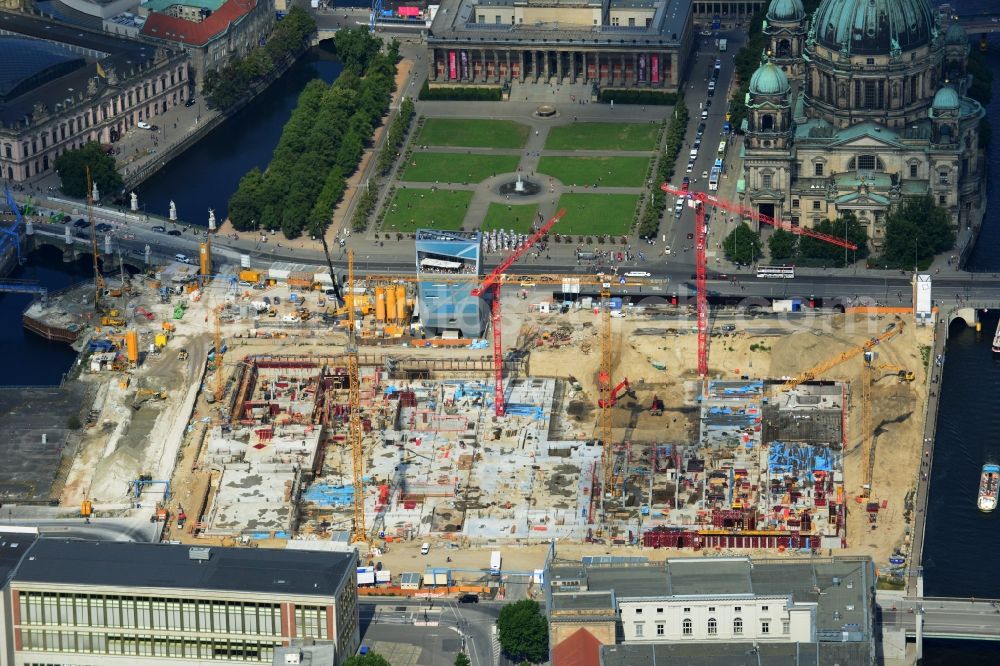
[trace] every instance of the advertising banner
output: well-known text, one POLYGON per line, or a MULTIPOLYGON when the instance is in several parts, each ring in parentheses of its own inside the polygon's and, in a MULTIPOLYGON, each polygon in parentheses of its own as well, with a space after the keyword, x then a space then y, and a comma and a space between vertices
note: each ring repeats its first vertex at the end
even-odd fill
POLYGON ((457 56, 455 51, 449 51, 449 77, 452 81, 458 79, 456 61, 457 56))
POLYGON ((463 79, 470 79, 469 70, 469 66, 468 51, 461 51, 461 75, 463 79))
POLYGON ((646 82, 646 55, 641 53, 638 57, 638 81, 642 82, 646 82))
POLYGON ((657 84, 660 82, 659 69, 659 57, 656 53, 651 56, 651 75, 652 83, 657 84))

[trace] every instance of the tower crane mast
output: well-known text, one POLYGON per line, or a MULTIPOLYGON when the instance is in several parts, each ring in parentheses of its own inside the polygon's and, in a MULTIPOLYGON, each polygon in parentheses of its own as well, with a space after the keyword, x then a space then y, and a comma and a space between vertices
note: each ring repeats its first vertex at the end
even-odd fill
POLYGON ((99 254, 94 221, 93 208, 93 183, 90 168, 86 166, 87 198, 87 217, 90 228, 91 243, 93 267, 95 278, 95 298, 94 302, 95 312, 101 312, 101 298, 106 287, 103 277, 100 271, 98 258, 99 254))
POLYGON ((495 386, 495 410, 496 416, 503 416, 505 412, 505 402, 503 384, 503 357, 501 333, 501 320, 500 291, 504 272, 518 259, 522 256, 560 220, 566 214, 563 208, 546 222, 519 248, 513 252, 488 274, 482 280, 479 285, 472 290, 471 294, 477 297, 481 296, 488 290, 492 290, 493 297, 491 307, 491 324, 493 335, 493 347, 495 386))
POLYGON ((708 323, 706 238, 707 230, 705 219, 705 207, 709 206, 730 212, 736 213, 762 223, 796 234, 810 237, 848 249, 857 249, 856 245, 845 239, 789 224, 740 205, 703 192, 693 192, 674 187, 667 183, 662 183, 660 189, 666 193, 689 200, 695 211, 696 289, 696 301, 698 344, 698 374, 703 382, 707 379, 708 323))
POLYGON ((363 475, 363 433, 360 412, 360 384, 358 350, 356 334, 356 320, 354 308, 354 272, 353 251, 348 249, 348 270, 345 300, 348 312, 348 340, 346 352, 348 366, 349 406, 348 440, 351 448, 353 475, 353 518, 352 543, 369 542, 365 521, 363 475))

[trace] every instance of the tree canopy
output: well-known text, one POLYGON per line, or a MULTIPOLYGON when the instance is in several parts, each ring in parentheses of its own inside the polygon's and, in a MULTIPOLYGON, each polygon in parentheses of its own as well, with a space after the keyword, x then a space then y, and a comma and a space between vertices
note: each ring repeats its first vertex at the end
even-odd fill
POLYGON ((224 67, 219 70, 211 70, 206 73, 203 84, 203 92, 210 106, 222 109, 227 109, 249 94, 251 86, 271 75, 280 63, 308 45, 308 38, 316 29, 315 22, 304 8, 296 6, 290 9, 286 17, 277 23, 267 42, 261 47, 253 49, 243 58, 234 58, 224 67))
MULTIPOLYGON (((866 257, 868 253, 868 236, 866 227, 858 221, 851 212, 834 221, 824 220, 815 225, 813 229, 818 232, 846 239, 857 246, 857 251, 848 250, 846 257, 847 263, 866 257)), ((818 239, 802 236, 799 241, 799 259, 805 262, 820 263, 826 266, 845 266, 845 253, 844 248, 818 239)))
POLYGON ((454 662, 454 666, 471 666, 471 661, 468 656, 464 653, 459 653, 456 657, 454 662))
POLYGON ((316 236, 321 235, 330 222, 333 210, 346 190, 346 178, 356 170, 366 144, 370 141, 373 130, 387 110, 394 86, 395 65, 399 55, 394 42, 386 51, 381 50, 382 41, 360 28, 356 30, 342 30, 337 33, 357 32, 349 43, 366 43, 365 52, 374 50, 374 55, 364 61, 366 68, 359 74, 348 68, 329 86, 319 79, 309 82, 300 94, 297 105, 286 124, 266 171, 252 170, 242 178, 239 187, 230 199, 229 216, 235 228, 242 230, 262 229, 282 231, 287 238, 296 238, 304 231, 316 236))
POLYGON ((759 233, 754 232, 745 222, 741 222, 723 241, 722 246, 727 260, 739 264, 748 265, 760 260, 762 253, 762 246, 759 233))
POLYGON ((779 228, 772 233, 768 240, 768 244, 770 260, 775 263, 779 263, 787 261, 794 258, 797 254, 798 248, 798 236, 788 231, 779 228))
POLYGON ((545 662, 548 658, 548 629, 545 617, 541 613, 537 601, 525 599, 505 606, 501 609, 497 623, 498 634, 501 647, 506 654, 512 658, 537 663, 545 662))
POLYGON ((124 185, 113 156, 106 154, 98 142, 88 142, 81 148, 67 151, 55 159, 54 167, 61 180, 61 189, 66 195, 77 198, 84 198, 88 195, 86 169, 90 168, 92 181, 97 184, 99 192, 105 194, 118 193, 124 185))
POLYGON ((950 215, 947 210, 936 205, 930 195, 908 198, 890 212, 886 224, 886 233, 881 262, 892 268, 912 268, 915 261, 919 264, 929 262, 937 254, 951 249, 954 245, 956 236, 950 215))
POLYGON ((355 655, 348 657, 344 663, 344 666, 391 666, 390 662, 383 656, 370 650, 366 655, 355 655))

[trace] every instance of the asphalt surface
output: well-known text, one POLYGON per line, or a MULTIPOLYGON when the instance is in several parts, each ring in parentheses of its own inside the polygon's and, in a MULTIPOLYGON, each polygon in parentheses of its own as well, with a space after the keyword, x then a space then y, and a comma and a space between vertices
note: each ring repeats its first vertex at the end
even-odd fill
POLYGON ((917 615, 923 615, 923 635, 927 638, 971 638, 989 640, 1000 640, 1000 607, 990 600, 954 599, 925 599, 921 600, 901 600, 893 606, 881 607, 881 619, 883 628, 887 630, 903 628, 910 634, 915 634, 916 621, 917 615))
POLYGON ((419 646, 425 653, 420 664, 451 664, 458 652, 465 650, 474 666, 492 666, 494 662, 492 631, 503 603, 488 601, 472 604, 459 604, 450 599, 421 600, 393 597, 389 598, 363 597, 360 603, 360 617, 362 644, 367 645, 380 641, 404 643, 419 646))

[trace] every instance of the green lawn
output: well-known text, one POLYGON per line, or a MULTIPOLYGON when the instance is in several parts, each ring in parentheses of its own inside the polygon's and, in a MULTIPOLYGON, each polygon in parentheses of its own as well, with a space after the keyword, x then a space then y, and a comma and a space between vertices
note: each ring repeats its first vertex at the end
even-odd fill
POLYGON ((462 228, 462 223, 473 195, 472 191, 413 189, 397 189, 382 226, 383 231, 396 231, 411 232, 418 228, 429 228, 447 230, 458 230, 462 228))
POLYGON ((654 124, 630 123, 610 123, 594 122, 592 123, 576 123, 552 128, 549 132, 545 146, 545 150, 612 150, 635 151, 651 151, 656 149, 656 142, 659 126, 654 124))
POLYGON ((635 209, 639 196, 627 194, 581 194, 575 193, 561 195, 557 208, 566 210, 566 214, 553 228, 551 232, 566 235, 599 235, 603 234, 620 235, 627 234, 632 225, 635 217, 635 209))
POLYGON ((503 229, 520 233, 532 233, 532 221, 537 218, 538 205, 511 205, 496 203, 490 203, 485 219, 480 227, 481 231, 488 231, 494 229, 503 229))
POLYGON ((423 145, 471 147, 504 148, 514 149, 523 147, 529 134, 529 127, 513 121, 497 120, 458 119, 428 118, 416 141, 423 145))
POLYGON ((564 185, 573 186, 626 187, 641 187, 646 179, 650 159, 646 157, 577 157, 543 156, 539 161, 537 172, 560 180, 564 185))
POLYGON ((520 158, 514 155, 438 153, 432 152, 413 152, 401 180, 418 182, 465 183, 473 184, 499 173, 515 172, 520 158))

